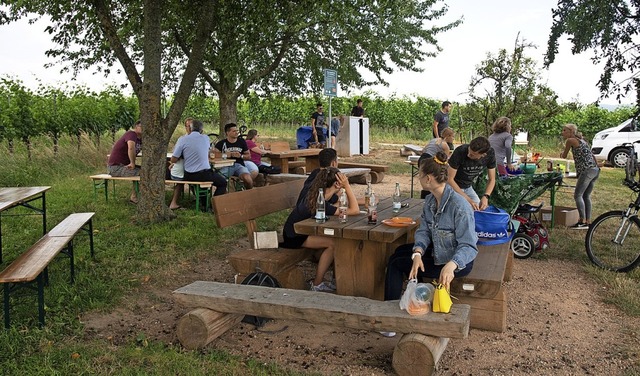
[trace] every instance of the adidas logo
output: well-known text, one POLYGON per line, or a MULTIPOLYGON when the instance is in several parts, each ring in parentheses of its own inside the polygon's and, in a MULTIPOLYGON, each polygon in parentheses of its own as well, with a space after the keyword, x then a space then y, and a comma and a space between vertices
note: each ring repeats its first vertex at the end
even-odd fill
POLYGON ((481 231, 476 233, 479 238, 500 238, 508 236, 506 235, 508 234, 504 232, 494 233, 490 233, 485 231, 481 231))

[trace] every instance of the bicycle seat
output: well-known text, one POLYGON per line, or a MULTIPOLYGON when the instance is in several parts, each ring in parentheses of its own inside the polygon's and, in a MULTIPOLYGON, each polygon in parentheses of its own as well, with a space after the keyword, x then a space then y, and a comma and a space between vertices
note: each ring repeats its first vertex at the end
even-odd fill
POLYGON ((520 214, 535 213, 539 212, 544 204, 544 202, 543 202, 536 206, 535 206, 528 204, 520 204, 516 210, 516 214, 520 214))

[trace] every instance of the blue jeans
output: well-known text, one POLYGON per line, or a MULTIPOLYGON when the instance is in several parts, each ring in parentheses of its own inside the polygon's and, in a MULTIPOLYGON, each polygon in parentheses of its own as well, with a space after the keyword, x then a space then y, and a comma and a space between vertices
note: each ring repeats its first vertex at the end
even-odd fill
MULTIPOLYGON (((385 300, 400 300, 402 293, 403 285, 411 270, 413 263, 412 257, 414 243, 410 243, 398 247, 395 252, 390 258, 387 267, 385 282, 385 300)), ((445 265, 435 265, 431 253, 431 249, 427 249, 422 257, 425 271, 418 270, 417 278, 419 283, 421 279, 426 278, 438 280, 442 269, 445 265)), ((454 271, 454 277, 460 277, 468 275, 471 271, 473 266, 473 261, 466 265, 464 269, 458 271, 454 271)))
POLYGON ((592 167, 582 172, 578 177, 574 193, 574 197, 581 221, 590 221, 591 215, 591 210, 592 206, 590 197, 596 180, 598 179, 600 171, 600 167, 592 167))

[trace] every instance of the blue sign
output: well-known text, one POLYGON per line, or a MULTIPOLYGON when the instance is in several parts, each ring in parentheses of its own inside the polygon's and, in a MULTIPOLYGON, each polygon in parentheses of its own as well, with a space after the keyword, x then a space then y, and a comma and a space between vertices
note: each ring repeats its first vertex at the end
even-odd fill
POLYGON ((337 89, 338 75, 336 70, 328 69, 324 69, 324 94, 331 97, 337 97, 337 89))

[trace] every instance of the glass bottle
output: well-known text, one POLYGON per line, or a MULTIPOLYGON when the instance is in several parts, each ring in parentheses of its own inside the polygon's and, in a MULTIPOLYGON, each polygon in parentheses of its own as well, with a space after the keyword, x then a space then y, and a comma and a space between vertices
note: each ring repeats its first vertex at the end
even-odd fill
POLYGON ((227 159, 227 148, 226 143, 223 143, 221 158, 222 156, 222 159, 227 159))
POLYGON ((401 205, 401 200, 399 183, 397 181, 396 184, 395 190, 393 196, 393 213, 397 213, 400 211, 401 205))
POLYGON ((339 198, 339 219, 341 223, 346 223, 348 217, 347 213, 348 207, 348 200, 346 192, 344 188, 341 188, 341 192, 339 198))
POLYGON ((365 209, 368 209, 369 205, 370 197, 372 193, 371 182, 369 181, 367 181, 367 188, 366 188, 364 196, 365 196, 365 200, 364 203, 365 209))
POLYGON ((317 223, 324 223, 326 219, 325 214, 325 204, 324 193, 322 188, 320 188, 316 203, 316 214, 315 218, 317 223))
POLYGON ((373 191, 371 191, 369 203, 368 208, 368 224, 377 224, 377 199, 373 191))

